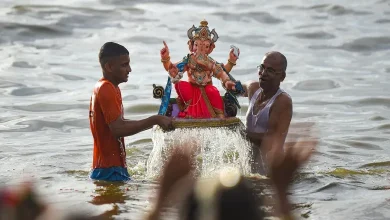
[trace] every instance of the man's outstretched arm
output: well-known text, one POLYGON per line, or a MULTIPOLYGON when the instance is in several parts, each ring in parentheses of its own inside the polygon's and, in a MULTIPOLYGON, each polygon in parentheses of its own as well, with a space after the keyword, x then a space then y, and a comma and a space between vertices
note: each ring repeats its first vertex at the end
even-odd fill
POLYGON ((121 115, 115 120, 109 124, 109 127, 114 136, 119 137, 121 137, 130 136, 143 131, 151 128, 155 125, 157 125, 161 126, 164 130, 168 130, 172 129, 172 119, 165 116, 155 115, 145 119, 139 120, 124 120, 121 115))
POLYGON ((250 101, 253 95, 260 87, 259 82, 255 81, 251 81, 247 82, 241 85, 243 86, 245 93, 241 96, 245 97, 249 97, 248 98, 250 101))
POLYGON ((140 120, 127 120, 123 119, 122 106, 122 102, 120 98, 118 98, 117 92, 115 87, 109 84, 103 84, 99 89, 97 97, 104 116, 104 120, 105 120, 114 136, 119 137, 123 137, 133 135, 153 127, 153 125, 157 125, 161 126, 164 130, 168 130, 172 129, 172 118, 167 117, 158 115, 152 116, 148 118, 140 120))

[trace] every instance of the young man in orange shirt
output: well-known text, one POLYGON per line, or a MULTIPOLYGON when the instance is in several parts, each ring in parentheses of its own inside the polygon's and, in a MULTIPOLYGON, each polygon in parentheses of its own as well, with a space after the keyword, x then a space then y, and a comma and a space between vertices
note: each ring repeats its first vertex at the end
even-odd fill
POLYGON ((124 137, 136 134, 157 125, 161 126, 165 130, 172 129, 172 119, 165 116, 155 115, 145 119, 137 121, 124 119, 121 92, 118 86, 120 83, 127 82, 130 71, 131 72, 129 52, 124 46, 113 42, 107 42, 101 48, 99 54, 99 61, 101 65, 103 76, 96 84, 94 88, 90 103, 90 126, 94 141, 92 170, 90 177, 95 180, 118 181, 125 181, 130 180, 130 176, 127 170, 124 137))

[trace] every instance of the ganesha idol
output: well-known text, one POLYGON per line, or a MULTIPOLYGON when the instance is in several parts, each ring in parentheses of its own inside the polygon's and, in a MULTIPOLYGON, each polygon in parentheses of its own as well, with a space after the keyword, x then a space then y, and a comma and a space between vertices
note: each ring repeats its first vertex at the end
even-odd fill
POLYGON ((218 39, 218 35, 214 28, 210 31, 208 25, 208 21, 202 20, 199 27, 192 26, 187 32, 189 49, 190 53, 186 55, 183 59, 178 62, 172 63, 170 60, 168 45, 164 42, 164 47, 160 50, 161 60, 165 69, 169 73, 170 79, 174 85, 177 94, 176 103, 179 109, 177 116, 179 118, 201 119, 216 118, 225 118, 224 101, 216 87, 212 83, 212 77, 219 79, 222 83, 223 87, 228 91, 237 91, 236 86, 236 81, 231 77, 229 73, 236 64, 239 54, 239 49, 234 47, 230 51, 229 57, 226 64, 220 63, 209 56, 212 52, 218 39), (188 81, 181 80, 185 71, 188 76, 188 81))

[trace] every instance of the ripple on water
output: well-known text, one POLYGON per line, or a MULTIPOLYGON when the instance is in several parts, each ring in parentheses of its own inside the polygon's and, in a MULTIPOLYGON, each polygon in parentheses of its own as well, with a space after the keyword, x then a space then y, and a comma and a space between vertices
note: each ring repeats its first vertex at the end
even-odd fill
POLYGON ((308 7, 307 9, 314 10, 315 10, 318 12, 322 12, 327 13, 331 15, 338 16, 350 14, 355 15, 369 15, 374 13, 367 11, 357 11, 350 9, 347 8, 341 5, 325 4, 318 4, 320 5, 316 5, 308 7))
POLYGON ((317 20, 327 20, 328 18, 328 16, 326 15, 314 15, 310 17, 317 20))
POLYGON ((343 141, 343 142, 352 147, 367 150, 384 150, 381 147, 375 144, 359 141, 349 140, 345 140, 347 141, 343 141))
POLYGON ((296 5, 280 5, 282 6, 278 6, 277 9, 284 10, 299 10, 304 8, 296 5))
POLYGON ((309 112, 302 112, 294 111, 294 118, 299 119, 311 118, 320 117, 325 117, 326 115, 325 113, 309 112))
POLYGON ((356 39, 351 42, 345 43, 339 46, 334 47, 326 45, 323 45, 309 46, 309 48, 314 49, 338 49, 345 50, 351 52, 372 52, 386 50, 390 49, 390 37, 387 37, 383 36, 381 37, 368 37, 360 38, 356 39))
POLYGON ((390 49, 390 37, 386 37, 384 36, 382 37, 372 37, 360 38, 348 43, 342 44, 339 48, 349 51, 357 52, 362 51, 366 51, 364 52, 371 51, 375 51, 386 50, 390 49))
MULTIPOLYGON (((144 3, 155 3, 174 4, 176 5, 186 3, 199 5, 206 6, 219 6, 219 5, 210 1, 203 1, 183 0, 146 0, 148 1, 144 1, 144 3)), ((100 0, 103 4, 118 5, 132 5, 136 4, 137 1, 119 0, 100 0)))
POLYGON ((158 110, 159 106, 155 104, 137 104, 139 105, 134 105, 124 109, 126 113, 145 114, 150 113, 154 113, 158 112, 158 110))
POLYGON ((62 28, 55 25, 46 25, 26 24, 6 22, 0 22, 0 28, 3 32, 2 37, 6 37, 8 41, 33 41, 40 38, 43 39, 47 38, 60 37, 72 34, 70 33, 72 32, 62 28))
POLYGON ((61 92, 61 90, 53 88, 35 87, 34 88, 30 87, 26 87, 24 88, 20 88, 16 89, 11 92, 11 95, 18 96, 29 96, 43 94, 56 93, 61 92))
POLYGON ((89 124, 87 120, 87 119, 76 119, 72 120, 68 120, 63 122, 50 121, 42 120, 28 120, 16 123, 17 127, 21 125, 25 127, 23 128, 3 130, 1 131, 3 132, 33 132, 42 130, 45 128, 61 130, 65 131, 65 129, 70 127, 75 128, 73 127, 82 128, 89 128, 89 124))
POLYGON ((256 6, 256 4, 250 3, 244 3, 240 2, 240 3, 233 5, 237 8, 246 8, 244 9, 248 8, 251 8, 256 6))
POLYGON ((263 47, 271 47, 275 45, 272 43, 267 42, 264 40, 258 40, 263 36, 253 35, 245 35, 247 36, 243 36, 239 41, 231 41, 234 42, 239 42, 246 45, 250 46, 263 47))
POLYGON ((134 42, 140 42, 146 44, 162 44, 162 43, 164 39, 162 38, 155 37, 141 36, 133 36, 135 37, 131 37, 127 39, 127 41, 134 42))
POLYGON ((16 83, 4 80, 0 80, 0 88, 4 88, 19 87, 25 87, 25 85, 18 83, 16 83))
POLYGON ((352 154, 348 151, 336 150, 331 150, 327 152, 332 153, 340 155, 350 155, 352 154))
POLYGON ((68 175, 73 176, 77 178, 88 178, 90 171, 80 170, 65 170, 67 171, 63 171, 62 173, 68 175))
POLYGON ((57 5, 18 5, 13 7, 13 11, 8 14, 20 16, 33 17, 41 20, 56 21, 55 25, 46 25, 42 27, 49 27, 56 30, 60 30, 66 34, 72 34, 73 28, 98 28, 105 27, 105 23, 111 22, 115 19, 120 17, 120 13, 115 13, 116 11, 112 9, 99 9, 83 7, 73 7, 57 5))
POLYGON ((285 22, 285 20, 277 18, 271 15, 270 13, 266 12, 251 12, 244 14, 244 15, 257 21, 261 23, 268 24, 277 24, 285 22))
POLYGON ((18 116, 3 117, 0 117, 0 123, 3 123, 19 119, 24 117, 26 116, 22 116, 18 115, 18 116))
POLYGON ((317 5, 316 5, 305 7, 293 5, 287 5, 279 6, 278 9, 289 10, 314 10, 318 12, 325 13, 329 14, 330 15, 338 16, 351 14, 352 15, 369 15, 374 13, 367 11, 358 11, 347 8, 345 6, 332 4, 319 4, 317 5))
POLYGON ((34 104, 29 105, 9 106, 5 106, 5 108, 21 110, 25 111, 36 112, 40 112, 57 111, 61 111, 79 109, 84 109, 82 110, 88 109, 89 105, 85 104, 56 104, 40 103, 36 103, 34 104))
POLYGON ((342 150, 347 150, 348 148, 348 147, 344 145, 332 144, 328 146, 330 147, 329 148, 333 149, 342 150))
POLYGON ((147 143, 152 143, 152 139, 150 138, 145 138, 143 139, 135 140, 131 142, 130 142, 127 144, 131 146, 134 145, 139 145, 147 143))
MULTIPOLYGON (((31 42, 33 43, 28 42, 24 42, 23 44, 28 47, 33 47, 39 50, 43 50, 47 49, 54 50, 60 50, 65 45, 60 45, 53 43, 47 43, 31 42)), ((58 42, 60 42, 59 40, 58 42)))
POLYGON ((384 106, 390 108, 390 98, 376 98, 372 97, 374 98, 369 98, 359 99, 356 104, 359 106, 364 105, 371 106, 375 105, 384 106))
POLYGON ((124 101, 133 101, 138 99, 138 97, 134 95, 129 95, 125 96, 121 99, 124 101))
MULTIPOLYGON (((254 68, 242 69, 238 69, 234 70, 234 75, 251 75, 255 77, 256 76, 258 76, 257 70, 255 66, 252 67, 254 68)), ((240 80, 236 78, 238 77, 234 77, 238 80, 240 80)))
POLYGON ((374 116, 369 119, 373 121, 378 121, 387 120, 387 118, 380 116, 374 116))
POLYGON ((293 28, 295 29, 300 29, 311 28, 320 26, 322 24, 306 24, 304 25, 300 25, 293 28))
POLYGON ((248 46, 265 47, 271 47, 275 45, 272 43, 267 42, 264 40, 265 36, 259 35, 245 35, 243 36, 237 37, 223 36, 219 38, 220 43, 221 42, 224 42, 232 44, 235 42, 239 42, 239 44, 248 45, 248 46))
POLYGON ((33 5, 16 5, 12 7, 12 11, 7 14, 14 15, 25 15, 34 16, 37 18, 51 18, 53 15, 58 14, 62 14, 65 12, 73 12, 89 14, 94 14, 105 13, 114 12, 113 10, 107 9, 98 9, 90 7, 76 7, 61 5, 42 5, 37 4, 33 5))
POLYGON ((331 80, 305 80, 307 81, 302 81, 296 84, 293 88, 293 89, 307 91, 314 91, 327 90, 336 88, 341 87, 337 83, 331 80))
POLYGON ((378 126, 378 129, 381 130, 390 130, 390 124, 385 124, 378 126))
POLYGON ((265 12, 252 12, 236 14, 237 13, 216 12, 218 13, 214 13, 214 15, 219 16, 223 19, 227 21, 243 21, 254 20, 261 23, 268 24, 277 24, 285 22, 284 20, 275 17, 270 14, 271 13, 265 12))
POLYGON ((293 36, 297 38, 304 39, 332 39, 336 37, 333 34, 327 33, 323 31, 318 31, 316 32, 300 32, 289 34, 286 35, 289 36, 293 36))
MULTIPOLYGON (((332 182, 318 188, 313 192, 333 192, 335 193, 346 190, 347 187, 341 183, 336 182, 332 182)), ((332 174, 331 172, 328 174, 332 174)))
POLYGON ((121 87, 129 90, 137 90, 141 87, 139 85, 129 84, 127 83, 125 84, 121 87))
POLYGON ((382 162, 375 162, 362 165, 361 168, 374 167, 390 167, 390 161, 384 161, 382 162))
POLYGON ((145 14, 145 10, 139 8, 131 7, 123 7, 125 8, 120 8, 125 11, 131 12, 132 15, 141 15, 145 14))
POLYGON ((74 81, 83 80, 85 79, 83 77, 67 74, 54 74, 60 76, 66 80, 74 81))
MULTIPOLYGON (((91 28, 95 29, 104 28, 108 26, 106 25, 111 25, 113 24, 112 19, 114 18, 110 19, 108 16, 103 13, 102 12, 101 16, 95 15, 72 14, 70 14, 67 16, 60 19, 59 20, 56 25, 62 27, 66 28, 68 30, 72 30, 75 28, 91 28)), ((111 13, 109 14, 114 16, 115 18, 115 13, 111 13)))
POLYGON ((364 141, 382 142, 388 141, 388 139, 387 138, 383 138, 370 136, 358 136, 360 137, 356 137, 352 138, 355 140, 364 141))
POLYGON ((23 61, 15 61, 17 62, 13 62, 12 65, 13 67, 24 68, 36 68, 36 67, 35 65, 31 65, 27 62, 23 61))
POLYGON ((390 23, 390 19, 379 19, 374 22, 376 23, 382 24, 386 23, 390 23))
MULTIPOLYGON (((337 105, 342 104, 348 106, 362 107, 365 106, 379 106, 390 107, 390 99, 386 98, 377 98, 374 97, 370 98, 366 98, 349 101, 338 102, 334 102, 315 100, 309 100, 303 101, 303 103, 313 105, 330 105, 335 104, 337 105)), ((373 120, 387 120, 381 116, 377 116, 369 119, 373 120)))
POLYGON ((214 13, 214 15, 219 16, 224 20, 227 21, 247 21, 247 22, 251 19, 248 19, 248 18, 244 16, 240 16, 239 14, 230 13, 222 12, 218 12, 214 13))

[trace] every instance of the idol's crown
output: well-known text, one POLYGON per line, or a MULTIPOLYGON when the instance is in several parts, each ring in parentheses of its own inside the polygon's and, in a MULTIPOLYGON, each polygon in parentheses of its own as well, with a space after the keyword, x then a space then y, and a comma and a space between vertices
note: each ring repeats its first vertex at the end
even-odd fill
POLYGON ((188 38, 192 40, 198 40, 196 39, 205 40, 209 40, 213 42, 216 42, 218 39, 218 35, 215 30, 213 28, 211 32, 208 27, 208 23, 206 20, 202 20, 199 27, 195 27, 194 24, 187 32, 188 38))

